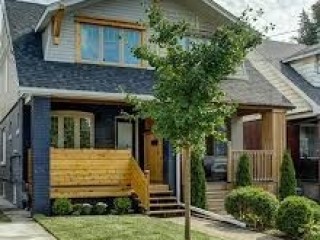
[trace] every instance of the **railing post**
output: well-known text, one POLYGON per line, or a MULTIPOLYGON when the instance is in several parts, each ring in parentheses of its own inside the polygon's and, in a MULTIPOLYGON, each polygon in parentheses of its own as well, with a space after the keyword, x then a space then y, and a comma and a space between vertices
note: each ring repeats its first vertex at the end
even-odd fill
POLYGON ((229 183, 233 182, 233 171, 232 158, 232 154, 231 143, 232 142, 228 141, 227 146, 227 182, 229 182, 229 183))
POLYGON ((144 172, 147 184, 146 189, 146 194, 145 192, 146 196, 145 198, 146 204, 145 202, 146 211, 149 212, 150 208, 150 172, 149 170, 145 170, 144 172))

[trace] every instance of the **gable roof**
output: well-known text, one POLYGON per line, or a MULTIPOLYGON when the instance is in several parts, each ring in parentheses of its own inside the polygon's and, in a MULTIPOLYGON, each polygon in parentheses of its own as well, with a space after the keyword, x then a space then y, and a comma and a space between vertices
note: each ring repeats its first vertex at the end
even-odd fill
MULTIPOLYGON (((20 2, 13 0, 5 0, 5 4, 12 41, 19 81, 20 88, 27 89, 36 89, 44 91, 50 89, 57 91, 62 91, 66 90, 91 93, 105 93, 118 94, 122 93, 120 86, 128 92, 139 95, 152 95, 154 79, 154 75, 152 70, 88 64, 65 63, 61 62, 45 61, 43 57, 42 46, 41 33, 35 33, 34 29, 45 9, 45 6, 32 3, 20 2)), ((226 93, 229 99, 240 104, 254 105, 273 106, 288 108, 292 107, 291 103, 282 95, 247 61, 245 65, 248 76, 248 80, 223 80, 222 87, 226 93)))
POLYGON ((294 61, 305 58, 315 55, 320 54, 320 44, 315 44, 317 45, 307 46, 306 46, 302 49, 301 50, 296 52, 290 56, 287 57, 282 60, 285 64, 286 63, 294 61))
MULTIPOLYGON (((58 10, 61 9, 75 8, 80 6, 81 7, 95 3, 100 1, 102 0, 59 0, 48 5, 39 20, 35 27, 35 32, 41 31, 46 27, 54 13, 58 10)), ((210 8, 216 13, 231 21, 237 21, 237 18, 232 14, 230 12, 223 8, 213 0, 184 0, 184 3, 190 3, 197 4, 201 3, 206 5, 206 7, 210 8)))
MULTIPOLYGON (((301 96, 307 101, 315 108, 319 107, 316 105, 320 105, 320 88, 315 87, 311 84, 298 73, 295 69, 291 67, 290 62, 285 61, 282 59, 288 59, 295 55, 297 56, 304 52, 306 53, 306 46, 301 44, 287 43, 283 42, 271 41, 266 41, 256 49, 268 61, 276 68, 277 68, 280 73, 284 75, 289 82, 301 96)), ((309 50, 313 49, 308 47, 309 50)))

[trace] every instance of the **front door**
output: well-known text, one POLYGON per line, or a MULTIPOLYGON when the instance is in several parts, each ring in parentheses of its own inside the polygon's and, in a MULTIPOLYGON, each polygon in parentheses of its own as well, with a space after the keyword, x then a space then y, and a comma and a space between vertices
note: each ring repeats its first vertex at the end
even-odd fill
POLYGON ((133 125, 131 122, 125 121, 119 121, 121 120, 117 121, 117 149, 133 149, 133 125))
POLYGON ((149 170, 150 172, 150 181, 154 183, 163 183, 163 144, 162 140, 157 139, 151 131, 149 131, 144 134, 145 152, 145 169, 149 170))

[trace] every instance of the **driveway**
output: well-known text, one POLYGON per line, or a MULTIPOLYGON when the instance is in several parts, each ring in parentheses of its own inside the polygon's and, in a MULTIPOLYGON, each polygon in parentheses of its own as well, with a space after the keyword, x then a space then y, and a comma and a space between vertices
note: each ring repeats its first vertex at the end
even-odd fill
POLYGON ((18 209, 7 201, 1 198, 0 199, 0 208, 4 213, 6 215, 10 218, 12 222, 6 223, 0 223, 0 240, 54 240, 56 239, 43 229, 40 225, 33 221, 31 217, 29 212, 19 209, 18 209))

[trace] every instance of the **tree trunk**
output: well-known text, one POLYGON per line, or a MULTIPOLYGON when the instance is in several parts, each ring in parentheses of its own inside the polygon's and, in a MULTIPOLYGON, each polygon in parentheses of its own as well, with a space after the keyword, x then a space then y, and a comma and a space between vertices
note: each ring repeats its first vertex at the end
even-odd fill
POLYGON ((190 208, 191 202, 191 177, 190 173, 191 159, 191 150, 189 146, 188 147, 184 147, 182 151, 183 151, 182 154, 184 166, 184 193, 185 213, 185 240, 191 240, 190 228, 191 224, 191 212, 190 208))

